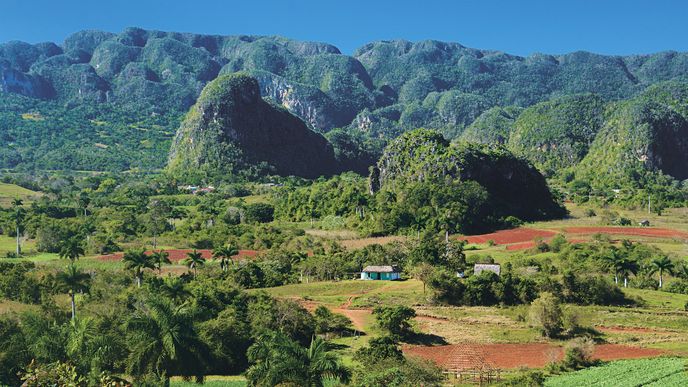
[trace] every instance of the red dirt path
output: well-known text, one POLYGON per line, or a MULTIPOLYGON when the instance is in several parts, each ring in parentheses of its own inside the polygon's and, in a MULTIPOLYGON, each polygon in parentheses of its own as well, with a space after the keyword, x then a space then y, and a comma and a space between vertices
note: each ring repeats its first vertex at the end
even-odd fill
MULTIPOLYGON (((169 261, 176 262, 186 258, 186 254, 193 251, 192 249, 172 249, 170 250, 162 250, 169 254, 169 261)), ((242 258, 254 258, 259 252, 255 250, 239 250, 239 254, 232 257, 235 260, 242 258)), ((101 256, 97 258, 104 261, 114 261, 121 260, 123 256, 122 252, 101 256)), ((212 259, 212 250, 202 249, 196 250, 201 253, 204 259, 212 259)), ((154 251, 146 251, 146 254, 150 254, 154 251)))
MULTIPOLYGON (((463 359, 465 368, 479 367, 482 359, 492 367, 504 369, 511 369, 523 367, 534 368, 541 368, 546 366, 549 362, 561 360, 565 350, 561 347, 544 343, 531 343, 529 344, 462 344, 439 346, 408 346, 403 349, 406 354, 430 360, 442 367, 450 368, 456 357, 461 357, 461 353, 470 353, 468 364, 465 363, 466 358, 463 359)), ((611 344, 603 344, 595 346, 594 357, 603 360, 631 359, 658 356, 666 353, 662 350, 611 344)))

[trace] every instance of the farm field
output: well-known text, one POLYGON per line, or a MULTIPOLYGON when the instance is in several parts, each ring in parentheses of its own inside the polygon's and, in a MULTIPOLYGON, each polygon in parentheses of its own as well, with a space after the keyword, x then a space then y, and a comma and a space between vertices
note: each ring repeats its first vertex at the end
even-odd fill
POLYGON ((686 359, 676 358, 659 358, 657 359, 631 360, 620 361, 567 374, 550 378, 545 383, 545 387, 592 386, 662 386, 666 387, 679 386, 684 386, 688 380, 688 374, 686 370, 686 359))

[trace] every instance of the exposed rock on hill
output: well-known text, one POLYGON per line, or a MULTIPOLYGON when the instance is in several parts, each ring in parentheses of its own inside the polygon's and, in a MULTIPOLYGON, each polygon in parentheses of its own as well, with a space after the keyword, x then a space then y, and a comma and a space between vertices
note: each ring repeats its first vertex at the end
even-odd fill
POLYGON ((184 176, 215 176, 259 169, 282 175, 294 175, 312 178, 339 172, 333 149, 324 137, 310 130, 302 121, 285 110, 274 106, 261 99, 258 83, 255 79, 245 74, 233 74, 219 77, 207 85, 181 125, 174 140, 170 154, 168 168, 174 174, 184 176))

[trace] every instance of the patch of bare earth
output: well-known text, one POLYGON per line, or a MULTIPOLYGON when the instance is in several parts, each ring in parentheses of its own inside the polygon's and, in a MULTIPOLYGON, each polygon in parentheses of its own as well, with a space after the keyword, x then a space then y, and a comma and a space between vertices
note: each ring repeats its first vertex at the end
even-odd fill
MULTIPOLYGON (((513 369, 525 367, 530 368, 544 368, 548 363, 561 360, 564 354, 563 347, 545 343, 513 344, 479 344, 465 343, 460 344, 437 346, 407 346, 403 348, 405 354, 430 360, 447 369, 456 368, 458 363, 464 368, 477 368, 487 366, 505 369, 513 369)), ((593 357, 603 360, 610 360, 629 359, 660 356, 666 352, 661 350, 613 344, 602 344, 595 347, 593 357)))
POLYGON ((351 239, 341 240, 340 243, 344 248, 351 249, 357 249, 365 247, 371 245, 376 244, 383 245, 398 241, 399 242, 405 241, 408 238, 401 236, 387 236, 383 237, 361 238, 355 239, 351 239))

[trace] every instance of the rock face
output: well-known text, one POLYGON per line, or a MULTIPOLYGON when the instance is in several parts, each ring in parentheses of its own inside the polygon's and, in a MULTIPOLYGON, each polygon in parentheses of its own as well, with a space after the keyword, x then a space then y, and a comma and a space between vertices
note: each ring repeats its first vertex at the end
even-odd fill
POLYGON ((402 186, 408 182, 433 180, 442 181, 447 179, 470 180, 477 182, 486 189, 490 196, 490 200, 497 216, 513 215, 523 220, 532 220, 562 217, 566 212, 554 199, 543 176, 529 163, 515 156, 504 148, 490 148, 480 145, 463 143, 452 145, 437 132, 423 129, 419 129, 404 134, 390 143, 385 150, 383 155, 370 175, 370 189, 374 191, 382 187, 394 189, 396 185, 402 186))
POLYGON ((268 172, 284 175, 293 175, 310 178, 337 173, 338 168, 333 149, 324 137, 310 130, 302 121, 285 110, 272 105, 262 99, 257 80, 245 74, 238 73, 219 77, 207 85, 181 125, 173 142, 169 158, 168 168, 171 173, 182 176, 235 174, 259 167, 268 172))

